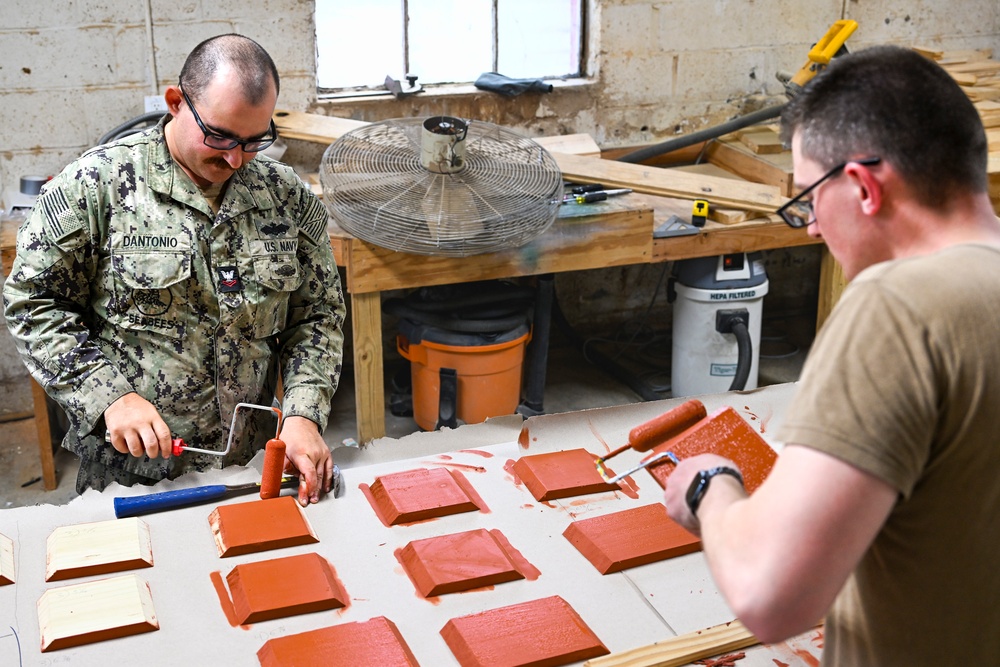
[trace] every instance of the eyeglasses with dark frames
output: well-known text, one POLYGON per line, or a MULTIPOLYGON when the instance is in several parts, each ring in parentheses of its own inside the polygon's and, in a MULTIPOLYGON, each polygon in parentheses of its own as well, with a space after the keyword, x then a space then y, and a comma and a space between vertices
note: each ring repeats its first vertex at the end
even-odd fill
POLYGON ((277 130, 272 118, 267 134, 262 137, 245 141, 209 130, 204 124, 187 93, 181 88, 182 96, 192 112, 193 116, 204 136, 204 145, 217 150, 230 150, 238 146, 245 152, 253 153, 261 151, 272 145, 277 138, 277 130))
POLYGON ((872 166, 881 162, 881 157, 872 157, 853 160, 849 160, 834 167, 777 210, 777 214, 792 228, 800 228, 805 227, 815 222, 812 200, 803 199, 812 191, 825 181, 839 175, 848 164, 854 163, 867 166, 872 166))

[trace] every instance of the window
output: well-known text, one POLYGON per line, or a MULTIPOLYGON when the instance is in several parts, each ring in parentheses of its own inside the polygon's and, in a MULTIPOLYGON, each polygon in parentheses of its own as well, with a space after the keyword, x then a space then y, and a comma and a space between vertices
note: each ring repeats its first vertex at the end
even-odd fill
POLYGON ((407 74, 417 75, 419 84, 464 83, 475 81, 482 73, 493 71, 512 78, 561 78, 581 75, 582 0, 364 0, 316 0, 316 21, 319 88, 337 90, 383 87, 386 76, 402 81, 407 74))

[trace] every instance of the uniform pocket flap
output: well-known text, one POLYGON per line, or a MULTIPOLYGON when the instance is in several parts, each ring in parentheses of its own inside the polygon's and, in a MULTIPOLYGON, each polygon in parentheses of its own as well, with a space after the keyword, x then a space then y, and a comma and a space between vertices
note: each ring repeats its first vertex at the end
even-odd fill
POLYGON ((120 279, 124 285, 134 289, 161 289, 169 287, 189 277, 191 273, 191 257, 188 252, 168 252, 120 253, 113 256, 113 262, 120 279))

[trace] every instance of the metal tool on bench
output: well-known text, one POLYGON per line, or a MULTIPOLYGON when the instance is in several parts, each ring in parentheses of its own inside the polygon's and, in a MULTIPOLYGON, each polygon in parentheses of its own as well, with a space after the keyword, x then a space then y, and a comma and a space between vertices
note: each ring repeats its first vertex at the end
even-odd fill
MULTIPOLYGON (((257 491, 262 487, 260 481, 235 485, 225 485, 219 484, 195 487, 127 497, 115 497, 113 501, 116 519, 142 515, 172 509, 181 508, 232 497, 257 491)), ((280 479, 280 488, 293 488, 299 485, 299 478, 293 475, 286 475, 280 479)))
POLYGON ((595 460, 596 469, 603 479, 609 483, 616 483, 625 477, 637 471, 665 458, 671 460, 675 465, 679 462, 672 452, 661 452, 643 461, 637 466, 623 473, 611 477, 604 465, 607 460, 629 449, 641 452, 648 451, 685 431, 699 421, 707 416, 707 409, 698 399, 691 399, 659 416, 635 427, 631 430, 626 444, 595 460))

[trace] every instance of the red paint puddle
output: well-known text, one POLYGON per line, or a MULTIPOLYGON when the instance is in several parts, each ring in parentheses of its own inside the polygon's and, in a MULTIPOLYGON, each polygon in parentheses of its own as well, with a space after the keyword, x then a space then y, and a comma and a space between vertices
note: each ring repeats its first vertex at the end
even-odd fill
POLYGON ((620 480, 619 485, 621 492, 631 499, 638 499, 638 494, 639 488, 632 477, 633 476, 628 476, 620 480))
POLYGON ((235 615, 235 609, 229 595, 228 590, 224 582, 220 571, 214 571, 209 574, 215 590, 228 623, 233 627, 239 625, 235 615))
POLYGON ((458 450, 463 453, 467 453, 476 455, 481 456, 484 458, 491 458, 495 455, 492 453, 480 450, 469 449, 467 450, 458 450))

